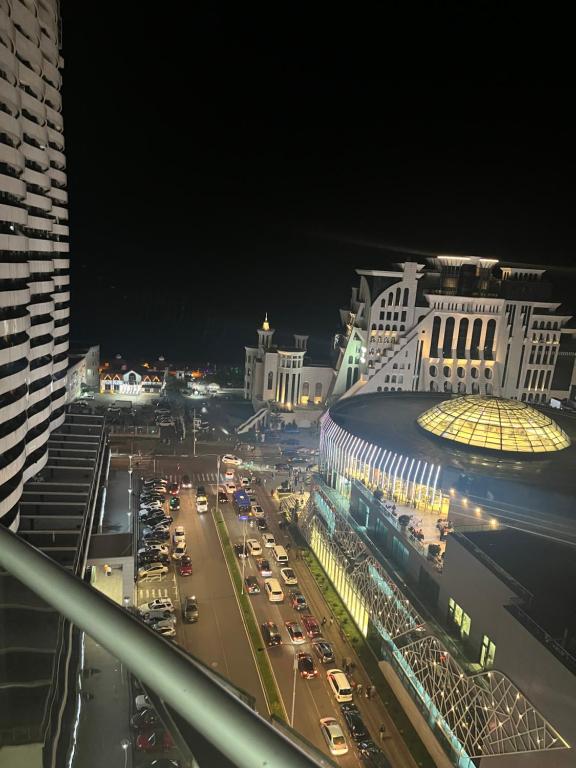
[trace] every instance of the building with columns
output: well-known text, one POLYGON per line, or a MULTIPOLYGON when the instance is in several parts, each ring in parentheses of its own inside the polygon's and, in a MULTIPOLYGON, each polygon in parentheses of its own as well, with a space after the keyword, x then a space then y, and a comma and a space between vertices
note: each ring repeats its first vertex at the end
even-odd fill
POLYGON ((271 328, 266 314, 265 319, 261 327, 257 329, 258 343, 257 347, 246 347, 244 397, 252 401, 256 410, 260 409, 267 404, 274 404, 281 414, 292 414, 297 422, 307 422, 303 409, 310 418, 315 405, 319 414, 325 404, 334 379, 334 371, 330 365, 306 364, 308 335, 294 334, 292 345, 274 345, 273 340, 275 330, 271 328))
POLYGON ((551 284, 546 279, 545 270, 514 264, 499 264, 498 260, 469 256, 439 255, 422 264, 412 260, 400 263, 390 270, 357 270, 359 284, 353 288, 349 307, 340 311, 343 329, 336 339, 335 379, 330 395, 330 401, 361 392, 427 391, 446 393, 495 395, 533 403, 547 403, 552 398, 571 398, 576 384, 574 368, 576 328, 567 327, 571 316, 562 312, 559 302, 553 300, 551 284))

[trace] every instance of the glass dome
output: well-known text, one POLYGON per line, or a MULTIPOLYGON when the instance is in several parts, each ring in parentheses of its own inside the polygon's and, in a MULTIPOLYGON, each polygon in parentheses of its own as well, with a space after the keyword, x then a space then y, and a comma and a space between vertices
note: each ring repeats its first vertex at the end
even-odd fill
POLYGON ((475 447, 511 452, 541 453, 562 450, 570 445, 570 440, 564 431, 549 417, 522 402, 494 397, 470 395, 444 401, 423 413, 416 421, 423 429, 445 439, 475 447))

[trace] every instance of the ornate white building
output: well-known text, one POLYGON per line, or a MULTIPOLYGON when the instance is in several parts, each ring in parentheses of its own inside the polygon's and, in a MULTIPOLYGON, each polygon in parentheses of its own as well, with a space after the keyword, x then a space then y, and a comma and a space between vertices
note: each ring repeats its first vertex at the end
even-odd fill
POLYGON ((308 336, 304 335, 294 334, 294 344, 277 346, 272 343, 275 330, 270 327, 267 316, 258 331, 258 347, 245 347, 245 369, 244 398, 252 401, 256 410, 261 409, 266 404, 275 404, 281 412, 297 414, 304 407, 309 415, 313 406, 317 406, 320 412, 331 390, 334 378, 334 369, 329 365, 305 365, 308 336))
POLYGON ((0 520, 14 530, 18 523, 18 505, 24 482, 45 466, 48 456, 47 437, 64 422, 69 326, 69 283, 67 185, 60 89, 62 63, 59 53, 59 6, 57 0, 5 0, 0 5, 0 397, 0 520))
POLYGON ((426 265, 407 260, 391 270, 357 270, 360 285, 353 287, 350 308, 340 310, 344 330, 336 340, 338 355, 330 401, 346 395, 376 391, 430 391, 495 395, 537 403, 547 403, 551 397, 570 398, 576 382, 574 367, 574 329, 565 327, 572 316, 559 313, 559 303, 552 300, 551 286, 544 278, 544 270, 518 265, 499 265, 498 260, 475 257, 438 255, 426 265))

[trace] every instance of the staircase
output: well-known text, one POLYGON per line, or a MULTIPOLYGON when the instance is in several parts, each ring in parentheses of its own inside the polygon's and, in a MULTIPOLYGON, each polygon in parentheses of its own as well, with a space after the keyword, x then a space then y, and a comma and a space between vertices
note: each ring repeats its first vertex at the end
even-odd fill
POLYGON ((268 407, 262 407, 245 421, 236 428, 236 434, 242 434, 262 425, 266 421, 268 414, 268 407))

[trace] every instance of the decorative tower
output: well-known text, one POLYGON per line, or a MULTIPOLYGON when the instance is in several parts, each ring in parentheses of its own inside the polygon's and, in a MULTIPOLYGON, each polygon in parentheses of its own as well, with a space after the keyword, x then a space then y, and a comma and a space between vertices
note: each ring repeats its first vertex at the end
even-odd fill
POLYGON ((266 312, 264 323, 263 321, 262 327, 257 330, 258 336, 258 346, 260 351, 265 351, 271 349, 272 342, 272 338, 274 333, 274 329, 271 329, 268 320, 266 312))

